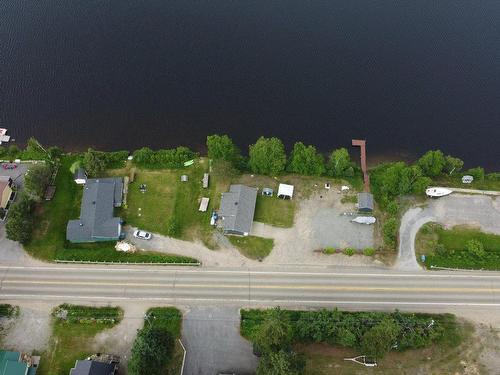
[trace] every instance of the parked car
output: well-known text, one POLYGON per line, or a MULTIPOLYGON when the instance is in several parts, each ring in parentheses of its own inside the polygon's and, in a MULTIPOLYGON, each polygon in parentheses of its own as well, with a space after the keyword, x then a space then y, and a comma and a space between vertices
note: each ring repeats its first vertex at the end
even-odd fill
POLYGON ((135 230, 137 231, 134 231, 133 236, 136 238, 145 240, 149 240, 152 238, 152 234, 151 233, 139 230, 135 230))
POLYGON ((2 166, 5 170, 13 169, 17 168, 17 165, 15 164, 4 163, 2 166))

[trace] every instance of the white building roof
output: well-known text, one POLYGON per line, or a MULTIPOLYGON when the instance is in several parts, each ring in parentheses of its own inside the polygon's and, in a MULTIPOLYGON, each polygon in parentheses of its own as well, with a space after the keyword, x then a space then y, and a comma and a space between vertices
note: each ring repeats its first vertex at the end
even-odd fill
POLYGON ((278 192, 278 197, 283 196, 287 196, 291 198, 293 197, 294 186, 292 185, 284 184, 280 183, 279 185, 278 192))

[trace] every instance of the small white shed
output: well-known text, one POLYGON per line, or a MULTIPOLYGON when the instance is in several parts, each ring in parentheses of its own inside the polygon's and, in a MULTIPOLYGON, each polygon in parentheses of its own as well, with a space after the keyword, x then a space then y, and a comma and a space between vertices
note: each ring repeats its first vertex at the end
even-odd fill
POLYGON ((294 186, 292 185, 284 184, 280 183, 279 185, 277 197, 284 199, 291 199, 293 198, 294 186))

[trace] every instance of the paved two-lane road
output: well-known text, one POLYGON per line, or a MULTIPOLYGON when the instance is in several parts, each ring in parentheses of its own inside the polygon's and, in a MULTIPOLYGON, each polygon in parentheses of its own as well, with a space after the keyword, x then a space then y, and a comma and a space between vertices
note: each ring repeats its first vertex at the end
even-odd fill
POLYGON ((330 270, 325 268, 304 270, 238 269, 231 270, 179 268, 107 267, 52 266, 20 267, 0 266, 0 298, 13 300, 20 299, 40 299, 58 301, 72 301, 83 300, 101 302, 127 300, 145 301, 173 304, 188 304, 205 303, 251 305, 255 304, 274 305, 293 305, 313 307, 322 306, 336 306, 348 308, 392 309, 396 308, 416 310, 439 308, 445 310, 461 306, 488 310, 500 308, 500 273, 445 273, 424 272, 402 273, 386 270, 353 269, 349 270, 330 270))

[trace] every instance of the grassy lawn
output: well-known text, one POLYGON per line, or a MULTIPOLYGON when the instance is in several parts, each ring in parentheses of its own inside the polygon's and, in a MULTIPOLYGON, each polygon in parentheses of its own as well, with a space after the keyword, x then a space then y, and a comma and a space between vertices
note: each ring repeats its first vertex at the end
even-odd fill
POLYGON ((123 218, 129 223, 139 228, 152 232, 166 234, 167 226, 169 220, 173 213, 175 202, 175 193, 179 182, 179 175, 176 171, 164 170, 147 170, 139 169, 135 175, 135 181, 129 185, 127 201, 127 209, 123 209, 123 218), (141 184, 147 185, 147 191, 143 194, 139 189, 141 184))
POLYGON ((274 240, 272 239, 253 236, 240 237, 236 236, 228 236, 231 243, 246 257, 252 259, 262 259, 269 255, 274 245, 274 240))
POLYGON ((446 186, 460 188, 470 189, 489 190, 500 191, 500 179, 493 179, 486 176, 484 180, 481 181, 475 180, 470 184, 463 184, 461 178, 467 173, 463 172, 455 176, 441 176, 435 179, 434 184, 442 186, 446 186))
POLYGON ((176 375, 180 374, 182 363, 184 353, 178 339, 181 337, 182 315, 178 309, 171 307, 157 307, 155 308, 151 308, 147 311, 145 324, 150 324, 166 330, 171 333, 175 340, 175 348, 172 360, 166 371, 165 375, 176 375))
POLYGON ((95 335, 103 330, 108 329, 119 323, 122 317, 123 313, 121 309, 116 307, 107 307, 99 308, 70 305, 61 305, 61 307, 68 311, 68 319, 62 319, 53 315, 52 329, 53 328, 48 350, 42 354, 42 360, 37 373, 43 375, 67 375, 77 359, 84 359, 93 353, 92 342, 95 335))
POLYGON ((259 191, 257 198, 254 219, 256 221, 279 227, 292 227, 294 222, 294 218, 296 206, 296 200, 286 200, 280 199, 274 196, 272 197, 262 196, 259 191))
POLYGON ((476 229, 458 227, 448 230, 436 224, 427 224, 421 228, 417 235, 416 242, 416 252, 419 262, 421 254, 425 254, 426 258, 425 267, 431 266, 470 269, 500 270, 500 236, 492 234, 484 233, 476 229), (466 250, 466 243, 473 239, 478 240, 483 244, 485 252, 485 256, 479 257, 466 250))
POLYGON ((82 193, 82 189, 74 183, 72 174, 69 169, 74 161, 73 157, 68 156, 62 159, 56 181, 57 190, 52 201, 40 203, 35 210, 34 229, 32 240, 25 247, 26 251, 35 257, 45 260, 54 260, 57 250, 64 248, 66 227, 68 220, 79 217, 80 204, 82 193))

